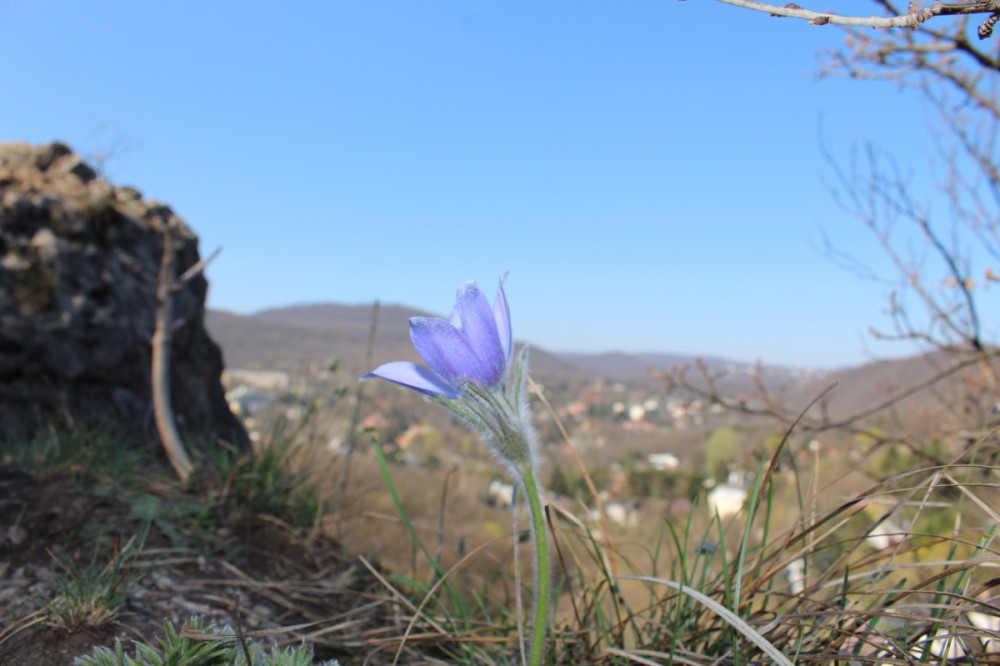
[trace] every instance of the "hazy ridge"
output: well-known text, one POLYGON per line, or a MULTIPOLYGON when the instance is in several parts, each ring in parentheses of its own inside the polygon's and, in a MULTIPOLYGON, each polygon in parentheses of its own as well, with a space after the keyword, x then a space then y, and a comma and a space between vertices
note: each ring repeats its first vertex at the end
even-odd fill
MULTIPOLYGON (((409 340, 407 320, 413 316, 435 316, 403 305, 381 305, 371 362, 366 368, 365 358, 372 315, 372 305, 345 305, 330 303, 273 308, 245 316, 211 309, 206 314, 206 327, 223 348, 227 367, 284 371, 294 376, 307 374, 311 367, 323 367, 338 357, 346 379, 357 376, 382 363, 397 360, 420 361, 409 340)), ((799 407, 827 386, 837 382, 830 405, 832 412, 844 413, 874 404, 893 392, 929 377, 944 359, 931 355, 873 362, 834 371, 781 367, 763 367, 763 383, 771 390, 784 389, 786 403, 799 407)), ((668 370, 671 366, 694 365, 694 356, 664 352, 557 353, 532 345, 531 366, 533 378, 544 384, 602 381, 656 387, 659 383, 647 370, 668 370)), ((725 373, 718 387, 729 395, 754 393, 754 363, 717 357, 702 358, 713 373, 725 373)), ((919 393, 908 401, 913 405, 922 401, 919 393)), ((696 379, 697 373, 690 370, 689 377, 696 379)))

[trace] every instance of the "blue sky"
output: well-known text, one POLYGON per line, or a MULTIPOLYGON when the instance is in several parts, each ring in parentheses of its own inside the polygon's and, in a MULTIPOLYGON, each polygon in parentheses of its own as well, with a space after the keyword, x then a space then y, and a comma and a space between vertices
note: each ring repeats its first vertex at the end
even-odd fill
POLYGON ((863 282, 822 258, 822 235, 877 266, 882 261, 873 238, 835 205, 829 191, 834 179, 820 152, 820 129, 836 155, 845 160, 851 148, 873 140, 902 162, 918 184, 926 184, 932 116, 917 96, 885 84, 814 78, 818 52, 839 42, 840 32, 742 10, 706 0, 613 2, 568 1, 175 2, 0 0, 0 139, 43 142, 59 138, 86 155, 116 150, 105 169, 109 178, 171 205, 199 233, 203 255, 221 244, 224 252, 209 269, 211 307, 246 313, 273 306, 310 302, 399 303, 447 314, 459 283, 473 278, 490 291, 506 269, 516 337, 552 350, 676 351, 817 367, 844 365, 908 349, 865 346, 865 330, 881 321, 886 287, 863 282))

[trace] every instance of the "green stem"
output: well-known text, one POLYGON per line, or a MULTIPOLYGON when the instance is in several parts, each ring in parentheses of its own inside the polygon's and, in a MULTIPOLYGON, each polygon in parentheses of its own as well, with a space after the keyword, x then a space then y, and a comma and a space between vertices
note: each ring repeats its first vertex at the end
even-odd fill
POLYGON ((534 598, 534 608, 533 629, 529 666, 539 666, 542 662, 549 610, 550 596, 550 576, 547 534, 543 509, 532 467, 530 463, 521 466, 520 471, 528 500, 532 523, 532 533, 535 549, 535 566, 536 582, 534 598))

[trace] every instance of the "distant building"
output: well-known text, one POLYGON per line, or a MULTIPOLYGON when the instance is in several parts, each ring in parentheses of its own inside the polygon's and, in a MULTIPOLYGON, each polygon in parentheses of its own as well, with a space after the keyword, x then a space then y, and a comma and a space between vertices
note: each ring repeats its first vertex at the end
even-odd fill
POLYGON ((494 479, 491 483, 488 489, 488 494, 489 502, 495 506, 502 508, 508 508, 514 505, 514 486, 504 483, 499 479, 494 479))
POLYGON ((373 413, 365 417, 361 424, 364 430, 379 430, 387 428, 389 425, 388 419, 380 412, 373 412, 373 413))
MULTIPOLYGON (((604 511, 608 521, 615 524, 631 527, 637 526, 640 521, 639 504, 634 501, 608 501, 603 504, 604 511)), ((593 523, 599 523, 601 519, 600 513, 597 509, 593 509, 588 514, 588 520, 593 523)))
POLYGON ((744 488, 727 484, 723 484, 716 487, 708 494, 707 498, 709 511, 713 515, 717 514, 723 520, 736 515, 740 512, 747 498, 747 493, 744 488))
POLYGON ((805 574, 806 563, 804 559, 800 558, 794 560, 787 565, 785 569, 785 576, 789 583, 791 594, 798 595, 804 592, 806 579, 805 574))
POLYGON ((680 463, 680 459, 676 455, 668 453, 658 453, 656 454, 650 454, 647 459, 650 465, 652 465, 656 470, 661 471, 672 470, 678 468, 680 463))
POLYGON ((413 441, 419 437, 430 434, 434 432, 434 427, 428 423, 420 423, 418 424, 411 424, 406 431, 395 438, 395 441, 401 449, 407 448, 413 441))
POLYGON ((232 412, 238 415, 250 415, 270 404, 272 397, 270 393, 263 389, 242 384, 226 392, 226 399, 232 412))
POLYGON ((876 550, 884 550, 901 543, 905 533, 903 529, 890 520, 885 520, 873 528, 865 540, 867 544, 876 550))
POLYGON ((290 378, 287 373, 278 371, 263 371, 239 369, 226 369, 223 373, 223 382, 227 384, 241 384, 264 390, 277 392, 287 390, 290 384, 290 378))

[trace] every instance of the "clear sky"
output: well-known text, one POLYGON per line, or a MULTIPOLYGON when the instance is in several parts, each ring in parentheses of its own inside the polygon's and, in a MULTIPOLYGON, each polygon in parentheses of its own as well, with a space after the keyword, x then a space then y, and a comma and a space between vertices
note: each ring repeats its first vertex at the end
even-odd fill
POLYGON ((0 139, 45 142, 59 138, 87 156, 112 150, 107 177, 171 205, 200 236, 203 255, 222 245, 223 253, 209 269, 211 307, 243 313, 300 302, 399 303, 446 315, 461 281, 476 279, 490 294, 506 269, 515 337, 551 350, 675 351, 817 367, 859 363, 867 358, 865 330, 881 321, 886 287, 861 281, 822 257, 822 236, 878 265, 877 243, 830 196, 833 177, 820 152, 820 129, 839 159, 871 140, 895 155, 920 184, 926 177, 933 117, 917 96, 887 84, 815 78, 818 51, 838 43, 842 33, 702 0, 395 1, 180 2, 0 0, 0 139))

